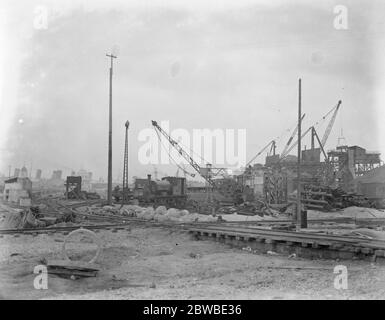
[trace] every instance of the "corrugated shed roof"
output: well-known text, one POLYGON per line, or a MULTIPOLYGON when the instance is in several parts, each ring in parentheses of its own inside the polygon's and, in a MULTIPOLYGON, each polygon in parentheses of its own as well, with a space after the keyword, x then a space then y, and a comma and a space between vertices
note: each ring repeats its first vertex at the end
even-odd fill
POLYGON ((14 177, 12 178, 11 178, 7 180, 4 181, 4 183, 14 183, 19 181, 28 180, 30 181, 31 180, 27 177, 14 177))

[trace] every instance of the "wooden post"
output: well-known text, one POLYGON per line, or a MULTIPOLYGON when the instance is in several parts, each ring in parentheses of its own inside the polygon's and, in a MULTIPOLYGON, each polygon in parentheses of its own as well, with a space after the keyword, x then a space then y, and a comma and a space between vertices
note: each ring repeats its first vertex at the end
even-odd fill
POLYGON ((299 229, 301 225, 301 172, 301 79, 299 79, 298 104, 298 142, 297 163, 297 229, 299 229))
POLYGON ((105 55, 111 59, 110 69, 109 82, 109 130, 108 151, 108 186, 107 197, 108 205, 112 205, 112 85, 113 63, 113 59, 118 57, 111 54, 109 54, 105 55))

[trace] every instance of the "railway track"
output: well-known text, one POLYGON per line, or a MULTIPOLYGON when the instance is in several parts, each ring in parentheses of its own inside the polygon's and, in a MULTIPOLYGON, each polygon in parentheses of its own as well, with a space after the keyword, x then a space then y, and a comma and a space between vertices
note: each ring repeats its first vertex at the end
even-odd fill
MULTIPOLYGON (((89 220, 101 221, 111 221, 107 224, 94 224, 67 226, 51 226, 42 228, 20 229, 0 229, 0 235, 13 234, 49 233, 71 231, 80 228, 95 229, 95 230, 124 227, 125 228, 130 225, 137 224, 158 227, 175 227, 184 229, 205 227, 204 228, 220 229, 234 231, 250 231, 257 230, 254 228, 263 227, 265 231, 270 227, 293 224, 293 220, 276 220, 244 221, 224 221, 219 223, 217 222, 174 222, 170 221, 166 222, 159 222, 151 220, 147 220, 134 217, 127 217, 115 215, 94 215, 78 212, 77 214, 86 218, 93 218, 89 220)), ((328 224, 335 223, 353 223, 356 221, 351 218, 331 218, 329 219, 316 219, 308 220, 308 224, 320 224, 324 223, 328 224)))
POLYGON ((51 227, 40 228, 22 229, 6 229, 0 230, 0 236, 9 235, 24 234, 28 235, 29 234, 50 234, 63 232, 64 233, 68 233, 74 230, 82 228, 92 230, 97 230, 112 229, 116 230, 123 229, 130 227, 130 224, 120 223, 118 224, 111 224, 89 225, 63 226, 51 227))
MULTIPOLYGON (((366 238, 348 236, 328 235, 316 233, 289 231, 273 230, 269 229, 261 228, 257 226, 245 226, 241 227, 237 226, 216 226, 205 226, 194 228, 189 229, 199 231, 205 233, 214 233, 225 234, 242 235, 245 237, 252 237, 252 236, 277 238, 277 240, 281 239, 296 240, 300 242, 309 240, 313 242, 316 240, 328 242, 334 242, 355 243, 363 241, 370 241, 366 238)), ((385 240, 384 242, 383 242, 385 247, 385 240)))
POLYGON ((73 231, 81 228, 93 230, 114 229, 114 230, 125 229, 137 225, 142 225, 153 227, 160 227, 171 228, 186 229, 191 226, 205 226, 207 223, 186 223, 164 222, 159 222, 148 220, 141 219, 137 218, 128 217, 124 219, 120 218, 118 223, 98 224, 89 224, 87 225, 83 224, 67 226, 52 226, 40 228, 18 229, 0 229, 0 236, 6 235, 23 234, 48 234, 64 232, 64 233, 73 231))
POLYGON ((317 233, 274 230, 264 228, 248 226, 230 226, 226 225, 220 226, 203 226, 189 227, 189 232, 199 237, 210 238, 238 246, 253 246, 265 251, 266 249, 287 252, 291 252, 303 253, 306 249, 311 256, 322 257, 330 256, 333 258, 348 258, 370 256, 385 258, 385 241, 376 239, 371 239, 352 236, 345 236, 322 234, 317 233))
MULTIPOLYGON (((177 222, 158 222, 151 220, 146 220, 133 217, 128 217, 112 215, 94 215, 101 219, 105 218, 110 223, 91 224, 64 226, 53 226, 41 228, 27 229, 6 229, 0 230, 0 237, 7 235, 30 235, 63 233, 65 234, 77 229, 82 228, 96 231, 101 230, 111 230, 115 232, 119 230, 124 230, 132 226, 138 225, 151 227, 174 228, 192 233, 199 237, 210 238, 239 246, 254 246, 266 248, 273 248, 283 246, 294 249, 299 247, 303 249, 315 249, 319 252, 323 252, 329 250, 342 252, 344 257, 352 257, 355 255, 371 255, 377 257, 385 257, 385 241, 381 240, 364 238, 355 236, 346 236, 323 234, 313 232, 277 230, 273 226, 288 225, 293 224, 293 220, 270 220, 250 221, 196 222, 183 223, 177 222)), ((328 219, 314 219, 308 220, 308 224, 337 223, 357 223, 358 219, 348 218, 332 218, 328 219)), ((375 223, 376 218, 360 219, 362 223, 375 223)), ((87 214, 82 213, 79 215, 92 216, 87 214)), ((378 221, 382 222, 383 218, 378 221)))

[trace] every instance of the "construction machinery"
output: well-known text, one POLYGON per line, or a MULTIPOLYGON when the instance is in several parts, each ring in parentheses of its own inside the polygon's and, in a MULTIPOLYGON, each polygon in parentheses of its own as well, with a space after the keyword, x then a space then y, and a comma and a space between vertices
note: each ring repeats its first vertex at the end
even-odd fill
MULTIPOLYGON (((201 167, 193 158, 190 154, 183 149, 179 142, 175 140, 165 131, 160 127, 156 121, 152 121, 153 126, 158 135, 159 140, 161 140, 161 135, 163 135, 171 145, 191 166, 206 182, 207 203, 210 208, 216 207, 212 192, 215 190, 226 199, 230 199, 231 203, 238 203, 242 201, 242 186, 233 179, 226 177, 226 172, 225 168, 215 168, 207 162, 206 167, 201 167), (218 180, 214 179, 220 175, 224 177, 218 180)), ((174 160, 175 164, 179 167, 181 166, 174 160)), ((181 169, 185 172, 184 168, 181 169)))
POLYGON ((186 207, 187 199, 187 192, 186 179, 181 177, 163 177, 160 181, 151 179, 151 175, 147 175, 147 179, 136 179, 133 191, 133 199, 139 200, 139 204, 158 206, 162 205, 168 208, 178 208, 182 209, 186 207))
MULTIPOLYGON (((330 134, 336 118, 337 114, 338 111, 342 102, 343 101, 339 100, 338 103, 334 109, 333 115, 332 116, 325 131, 321 141, 321 145, 324 147, 330 134)), ((333 109, 329 111, 330 112, 323 117, 326 118, 333 110, 333 109)))
MULTIPOLYGON (((301 193, 304 203, 311 204, 311 200, 314 199, 313 208, 318 205, 324 209, 329 206, 327 195, 320 197, 317 190, 308 190, 307 187, 316 185, 321 186, 330 186, 334 183, 335 175, 333 167, 329 161, 329 158, 324 148, 336 118, 337 113, 342 101, 338 101, 337 105, 330 110, 321 120, 325 120, 331 113, 332 116, 321 140, 315 127, 318 123, 311 126, 301 134, 301 140, 310 133, 311 137, 311 149, 306 150, 302 150, 302 157, 301 166, 303 173, 301 179, 301 183, 306 190, 301 193), (321 163, 321 153, 325 161, 321 163)), ((292 176, 293 185, 296 185, 298 179, 294 178, 296 171, 296 162, 284 161, 289 155, 292 149, 298 145, 298 140, 293 142, 294 137, 298 132, 298 126, 295 127, 280 156, 266 158, 266 164, 269 169, 264 174, 264 195, 265 199, 268 203, 281 204, 288 200, 288 194, 287 190, 288 184, 288 174, 292 176)), ((300 118, 303 120, 305 115, 300 118)))
MULTIPOLYGON (((333 114, 328 124, 323 136, 321 140, 319 138, 317 134, 316 135, 315 125, 310 126, 301 136, 301 139, 305 137, 309 132, 312 132, 312 150, 314 147, 314 137, 316 137, 320 147, 321 148, 326 160, 328 157, 324 150, 324 148, 330 134, 336 118, 337 114, 342 102, 343 101, 339 100, 336 106, 331 109, 326 115, 321 118, 324 120, 333 112, 333 114)), ((291 144, 292 140, 298 129, 298 126, 290 138, 285 148, 281 154, 280 160, 284 159, 290 152, 298 143, 298 140, 291 144)), ((301 118, 303 119, 305 115, 301 118)))
POLYGON ((158 206, 162 205, 167 207, 180 208, 182 209, 186 207, 187 199, 187 192, 186 179, 181 177, 164 177, 160 180, 152 180, 150 173, 146 179, 140 178, 135 179, 133 188, 131 189, 127 188, 124 192, 118 185, 113 190, 112 195, 116 203, 121 203, 123 199, 123 195, 125 195, 125 204, 132 203, 139 203, 140 205, 153 206, 158 206))

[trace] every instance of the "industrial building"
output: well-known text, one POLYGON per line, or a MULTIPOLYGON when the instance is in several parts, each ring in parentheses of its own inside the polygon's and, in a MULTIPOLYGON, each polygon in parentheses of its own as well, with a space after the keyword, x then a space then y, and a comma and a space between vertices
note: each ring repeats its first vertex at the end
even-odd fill
POLYGON ((356 177, 362 176, 372 170, 381 166, 382 161, 381 161, 379 152, 368 152, 364 148, 357 146, 339 146, 334 150, 328 151, 328 160, 333 167, 336 174, 336 181, 345 191, 354 191, 355 186, 353 182, 356 177))
POLYGON ((376 203, 376 207, 385 207, 385 166, 383 165, 376 168, 360 176, 355 178, 353 181, 355 189, 358 193, 362 194, 370 200, 376 203))

